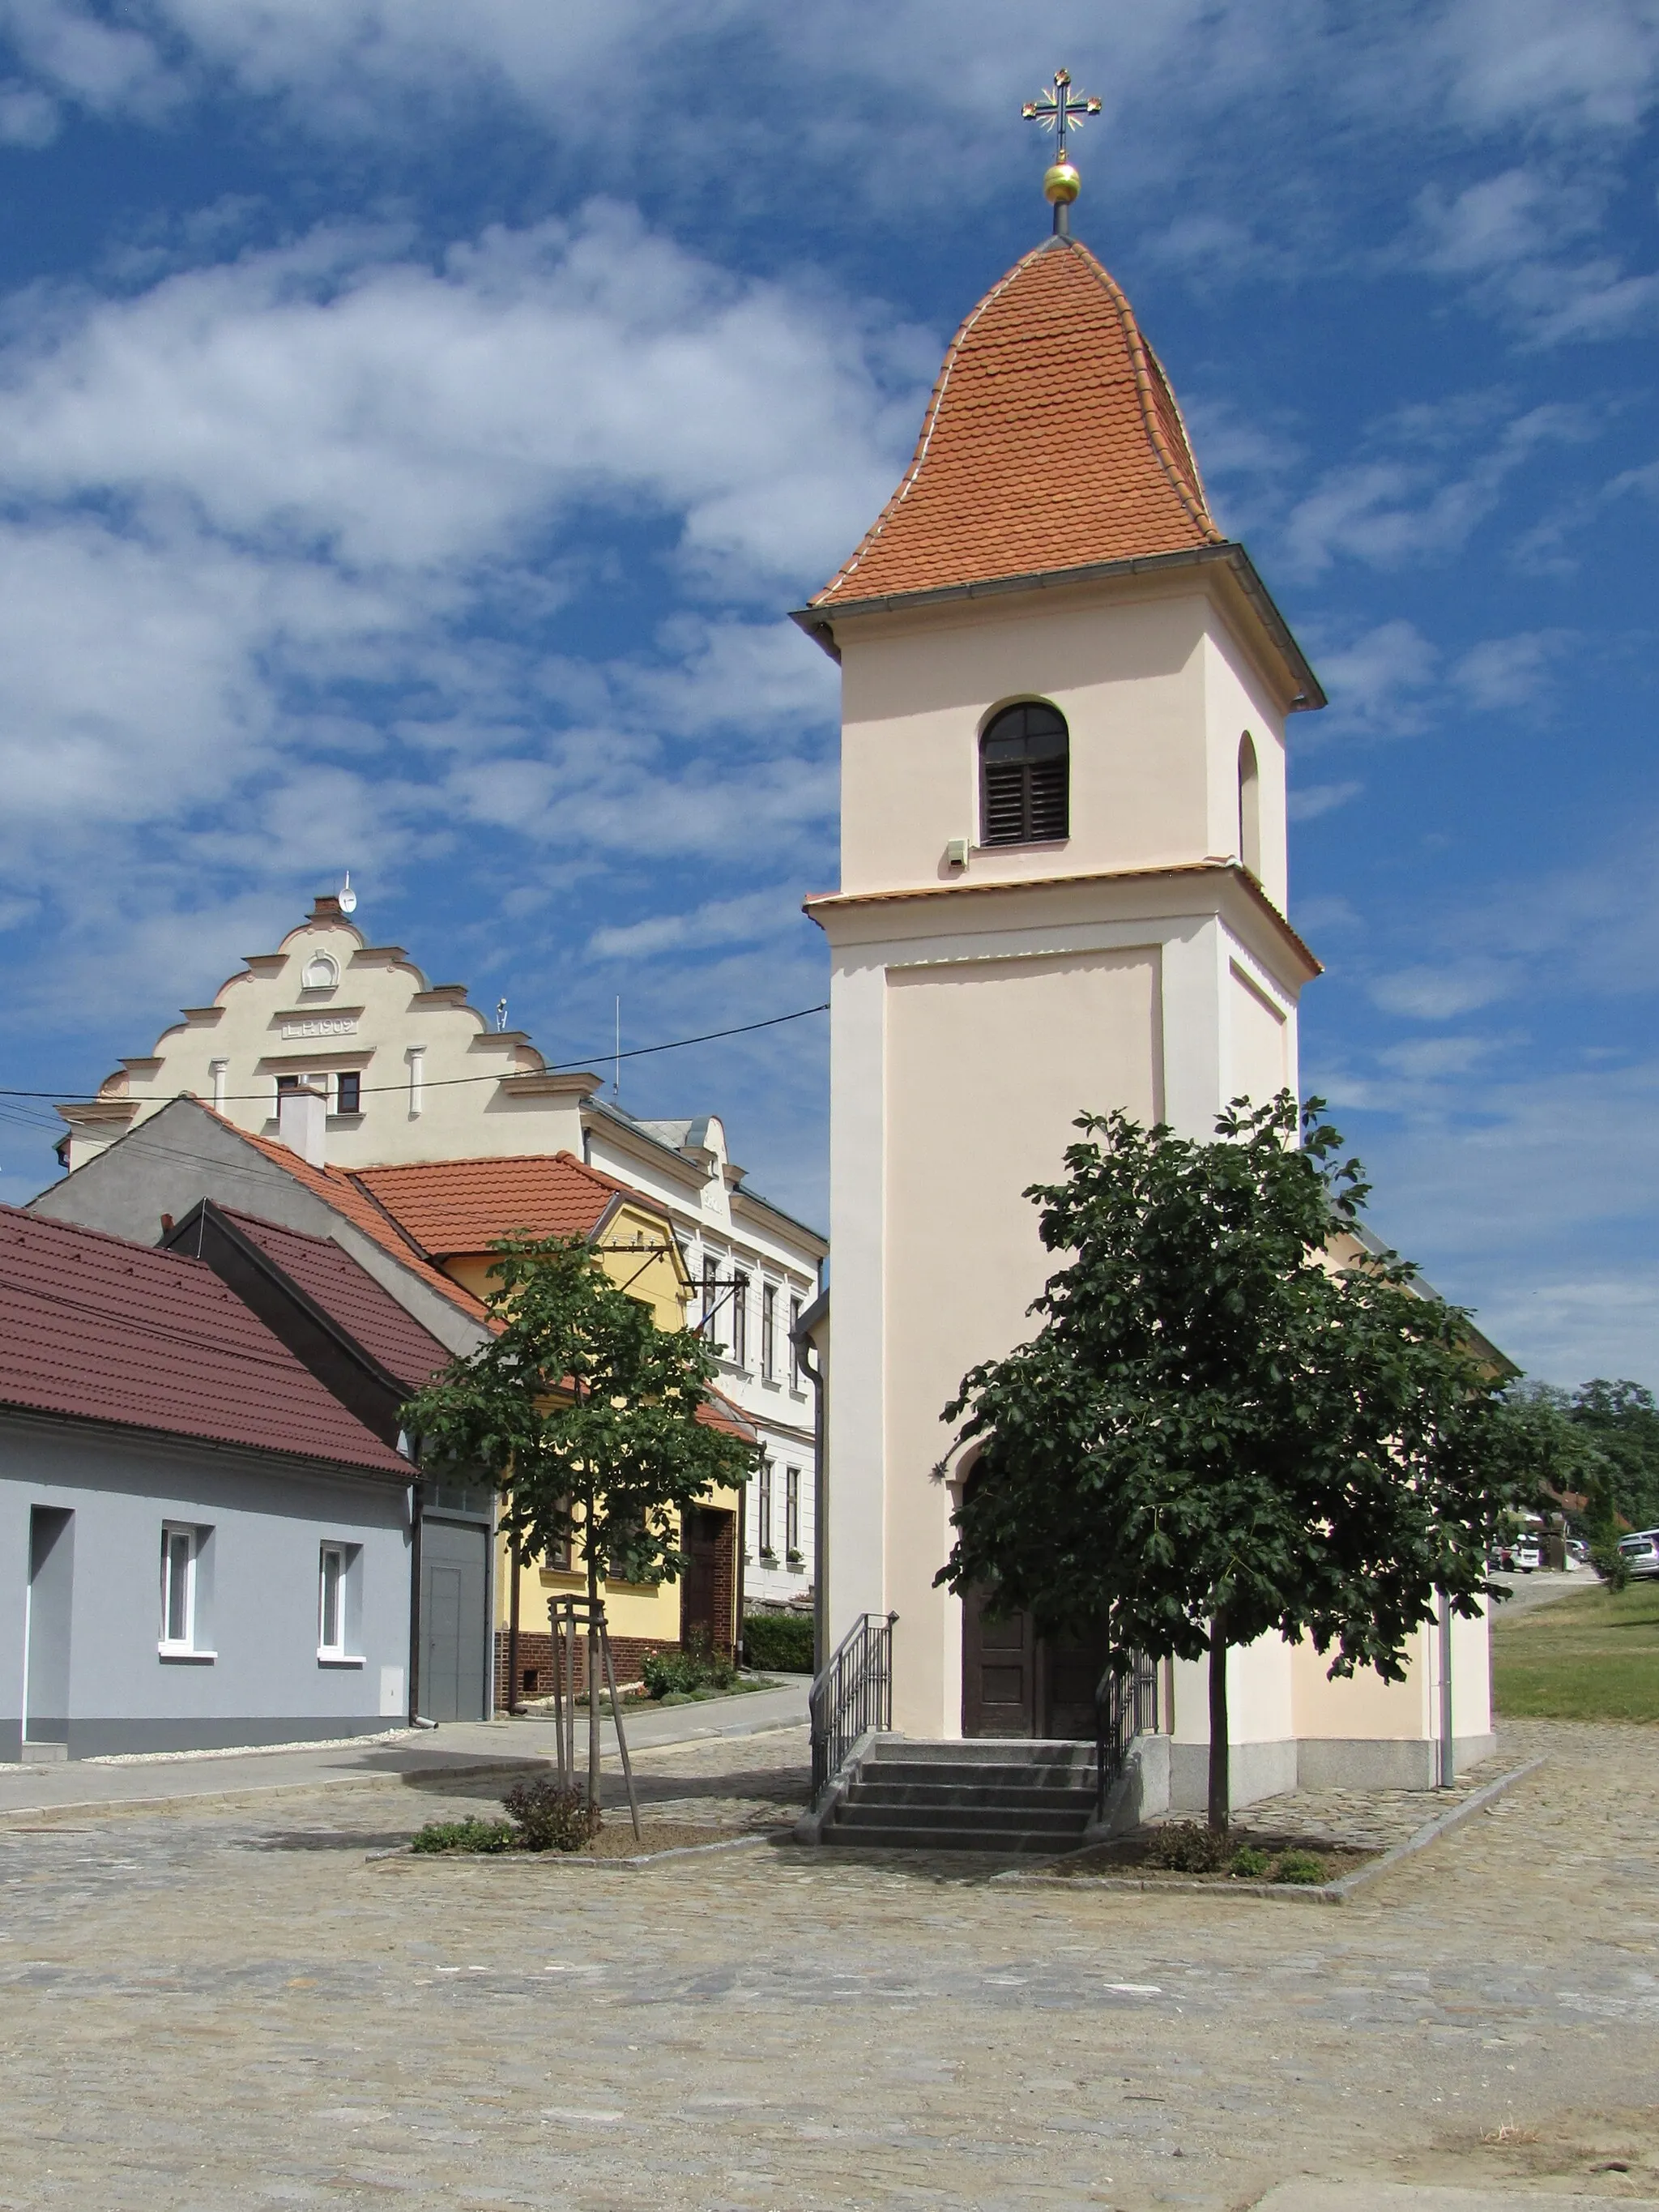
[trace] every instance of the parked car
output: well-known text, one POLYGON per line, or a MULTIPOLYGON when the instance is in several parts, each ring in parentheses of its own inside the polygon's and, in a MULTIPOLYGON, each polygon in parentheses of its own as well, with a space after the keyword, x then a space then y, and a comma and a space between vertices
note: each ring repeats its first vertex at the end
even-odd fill
POLYGON ((1659 1529, 1632 1533, 1620 1540, 1619 1550, 1626 1561, 1632 1577, 1659 1577, 1659 1529))
POLYGON ((1528 1535, 1518 1538, 1510 1549, 1511 1563, 1515 1571, 1529 1575, 1539 1569, 1541 1557, 1539 1544, 1536 1538, 1528 1535))
POLYGON ((1571 1538, 1565 1541, 1565 1568, 1570 1571, 1583 1570, 1590 1565, 1589 1546, 1583 1539, 1571 1538))

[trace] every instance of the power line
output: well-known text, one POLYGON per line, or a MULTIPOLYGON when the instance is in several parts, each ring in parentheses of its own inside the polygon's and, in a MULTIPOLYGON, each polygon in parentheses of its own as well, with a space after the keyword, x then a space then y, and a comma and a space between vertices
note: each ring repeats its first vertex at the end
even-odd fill
MULTIPOLYGON (((769 1029, 830 1011, 828 1001, 778 1016, 676 1040, 631 1048, 618 1055, 624 1060, 653 1055, 769 1029)), ((545 1063, 541 1071, 514 1071, 454 1078, 422 1079, 422 1090, 510 1080, 513 1073, 556 1073, 584 1070, 585 1063, 596 1058, 617 1058, 608 1050, 560 1062, 545 1063)), ((63 1091, 0 1086, 0 1097, 58 1100, 64 1097, 63 1091)), ((256 1093, 225 1094, 222 1103, 256 1103, 269 1100, 269 1090, 256 1093)), ((407 1080, 382 1085, 360 1085, 362 1095, 408 1091, 407 1080)), ((99 1094, 70 1093, 66 1103, 99 1103, 99 1094)), ((136 1103, 150 1103, 156 1102, 141 1097, 136 1103)))

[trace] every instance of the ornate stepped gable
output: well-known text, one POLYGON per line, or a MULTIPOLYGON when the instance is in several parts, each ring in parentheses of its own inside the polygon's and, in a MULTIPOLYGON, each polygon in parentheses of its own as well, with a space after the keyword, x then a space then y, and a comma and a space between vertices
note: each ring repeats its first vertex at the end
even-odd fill
POLYGON ((856 551, 811 602, 814 609, 1221 544, 1175 396, 1121 289, 1086 247, 1059 236, 1026 255, 969 315, 952 341, 933 392, 910 469, 856 551))

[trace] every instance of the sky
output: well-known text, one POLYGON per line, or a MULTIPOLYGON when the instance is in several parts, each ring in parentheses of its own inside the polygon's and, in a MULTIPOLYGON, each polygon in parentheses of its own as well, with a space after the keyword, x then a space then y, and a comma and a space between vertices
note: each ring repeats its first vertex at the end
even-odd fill
MULTIPOLYGON (((1292 720, 1291 915, 1328 968, 1303 999, 1303 1071, 1371 1171, 1373 1224, 1535 1376, 1659 1378, 1659 890, 1655 726, 1659 0, 1176 1, 1066 12, 1013 0, 823 0, 806 11, 745 1, 0 0, 0 1085, 83 1094, 352 872, 361 924, 568 1059, 639 1046, 809 1007, 826 996, 826 953, 799 901, 836 882, 835 668, 784 619, 848 553, 905 465, 944 345, 975 300, 1046 230, 1042 142, 1018 112, 1063 63, 1104 107, 1073 143, 1085 182, 1074 226, 1123 283, 1182 401, 1218 520, 1246 544, 1332 696, 1328 711, 1292 720)), ((827 1025, 823 1017, 625 1065, 623 1103, 662 1116, 719 1111, 754 1186, 813 1221, 824 1219, 827 1025)), ((52 1176, 51 1103, 0 1097, 0 1198, 20 1202, 52 1176)))

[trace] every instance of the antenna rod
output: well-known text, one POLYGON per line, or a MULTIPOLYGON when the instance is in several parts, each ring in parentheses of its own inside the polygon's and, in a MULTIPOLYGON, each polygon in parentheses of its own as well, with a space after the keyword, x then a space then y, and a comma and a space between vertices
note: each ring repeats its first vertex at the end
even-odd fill
POLYGON ((621 1057, 620 1037, 620 998, 618 994, 615 1002, 615 1023, 613 1090, 613 1098, 619 1103, 620 1096, 620 1071, 621 1057))

